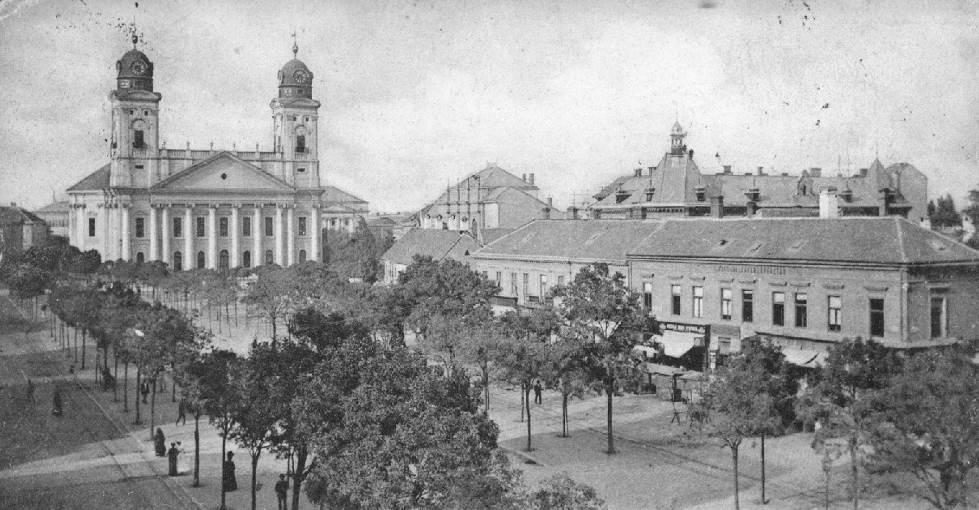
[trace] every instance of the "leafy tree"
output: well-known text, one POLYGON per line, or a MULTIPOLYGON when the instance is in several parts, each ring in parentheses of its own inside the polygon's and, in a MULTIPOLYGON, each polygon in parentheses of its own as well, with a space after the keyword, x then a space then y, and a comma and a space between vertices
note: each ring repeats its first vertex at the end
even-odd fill
POLYGON ((979 368, 963 353, 954 349, 928 351, 913 356, 906 363, 903 370, 892 378, 890 384, 875 394, 876 407, 881 410, 882 425, 870 437, 870 458, 879 465, 894 470, 909 472, 923 484, 923 490, 904 486, 903 489, 918 495, 939 509, 965 508, 971 506, 967 484, 970 472, 979 464, 979 368))
POLYGON ((249 357, 244 360, 240 376, 234 380, 236 387, 234 391, 242 400, 231 415, 233 425, 229 433, 231 438, 248 450, 251 462, 251 509, 256 510, 256 497, 257 467, 262 451, 271 446, 277 423, 276 411, 271 390, 279 374, 270 370, 270 366, 263 362, 265 358, 260 351, 271 348, 269 344, 254 344, 249 357))
POLYGON ((539 510, 601 510, 606 508, 605 502, 599 497, 594 488, 583 484, 579 484, 565 473, 558 473, 548 479, 542 481, 539 488, 531 494, 531 500, 532 508, 539 510))
POLYGON ((176 344, 176 348, 174 352, 174 368, 175 382, 180 385, 182 402, 189 407, 194 417, 194 472, 193 487, 199 486, 200 446, 200 438, 199 423, 206 397, 206 391, 205 382, 209 375, 211 359, 208 351, 210 338, 199 329, 195 329, 196 334, 192 342, 176 344))
POLYGON ((289 271, 276 266, 261 266, 256 272, 257 280, 248 287, 242 302, 252 307, 258 315, 270 323, 272 330, 272 340, 277 340, 277 323, 285 318, 292 305, 290 294, 294 288, 296 283, 289 271))
POLYGON ((33 321, 36 307, 36 298, 44 294, 46 289, 52 284, 53 278, 50 272, 42 268, 29 264, 23 263, 16 267, 10 276, 8 277, 7 282, 14 296, 22 300, 32 299, 32 319, 33 321))
POLYGON ((432 317, 454 317, 462 319, 472 316, 480 317, 488 315, 490 311, 489 301, 499 290, 495 283, 491 282, 460 262, 449 259, 438 262, 429 257, 416 256, 406 269, 399 282, 403 289, 405 299, 410 303, 411 311, 407 319, 408 323, 420 329, 424 336, 432 317))
MULTIPOLYGON (((979 228, 979 188, 969 190, 969 205, 962 212, 969 217, 974 228, 979 228)), ((971 238, 967 240, 967 244, 974 249, 979 249, 979 233, 974 233, 971 238)))
POLYGON ((569 437, 568 424, 568 405, 571 398, 581 398, 589 388, 589 372, 587 366, 586 352, 580 340, 575 338, 566 338, 559 341, 547 343, 543 352, 544 362, 542 375, 547 384, 557 388, 562 398, 562 428, 561 437, 569 437))
POLYGON ((943 197, 939 197, 935 205, 934 212, 930 212, 929 217, 933 226, 938 227, 953 227, 961 225, 961 218, 955 207, 954 201, 949 193, 943 197))
MULTIPOLYGON (((201 377, 198 382, 200 389, 200 397, 203 402, 203 409, 207 414, 210 422, 216 427, 221 438, 222 482, 226 475, 224 460, 226 456, 226 442, 235 425, 234 418, 244 403, 244 396, 238 391, 241 387, 239 382, 243 371, 243 361, 234 352, 223 350, 214 350, 202 356, 200 371, 201 377)), ((221 492, 221 510, 226 508, 226 495, 223 482, 221 492)))
POLYGON ((501 379, 519 384, 523 396, 522 400, 526 412, 527 438, 526 451, 532 451, 531 440, 532 436, 530 394, 534 381, 543 375, 546 363, 546 343, 549 335, 534 328, 533 322, 527 318, 509 314, 507 337, 498 347, 496 360, 501 372, 501 379))
POLYGON ((821 425, 814 435, 813 449, 822 454, 828 449, 839 450, 836 455, 846 451, 850 458, 853 507, 857 508, 859 504, 859 471, 866 457, 864 448, 875 425, 873 405, 874 393, 887 386, 891 377, 899 371, 899 362, 895 355, 878 342, 858 339, 846 340, 830 349, 826 362, 817 374, 815 384, 811 386, 798 402, 797 409, 800 415, 811 421, 816 421, 821 425))
POLYGON ((607 264, 593 264, 580 270, 568 286, 555 288, 553 292, 560 299, 559 312, 567 327, 567 334, 583 344, 589 372, 594 380, 601 382, 607 397, 607 428, 608 454, 615 453, 612 428, 613 400, 617 381, 626 365, 628 356, 637 341, 631 330, 640 327, 643 320, 638 295, 626 286, 623 275, 619 273, 610 274, 607 264))

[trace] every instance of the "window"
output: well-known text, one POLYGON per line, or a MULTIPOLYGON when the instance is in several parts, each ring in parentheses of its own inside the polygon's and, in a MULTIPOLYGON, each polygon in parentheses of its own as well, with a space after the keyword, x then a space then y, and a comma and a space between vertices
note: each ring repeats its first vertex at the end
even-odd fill
POLYGON ((930 302, 930 319, 931 338, 940 338, 948 335, 947 312, 947 303, 945 297, 941 296, 932 296, 930 302))
POLYGON ((137 252, 136 257, 136 261, 139 265, 140 264, 144 263, 144 256, 143 252, 137 252))
POLYGON ((529 274, 527 273, 523 273, 522 278, 523 276, 523 295, 526 296, 529 294, 529 274))
POLYGON ((500 271, 496 271, 498 272, 495 272, 495 280, 498 286, 501 286, 502 282, 502 274, 500 271))
POLYGON ((183 237, 182 230, 182 218, 176 217, 173 220, 173 228, 172 226, 173 233, 173 237, 178 238, 183 237))
POLYGON ((778 326, 784 326, 784 320, 785 294, 782 292, 774 292, 772 295, 772 324, 778 326))
POLYGON ((174 271, 182 271, 182 253, 179 251, 175 251, 173 255, 173 267, 174 271))
POLYGON ((518 297, 518 284, 517 273, 513 272, 510 275, 510 283, 511 281, 510 289, 510 293, 512 297, 518 297))
POLYGON ((296 143, 295 152, 298 153, 306 153, 305 139, 305 135, 297 135, 296 139, 296 143))
POLYGON ((298 235, 301 236, 306 236, 307 234, 306 223, 306 217, 299 217, 298 220, 298 235))
POLYGON ((251 256, 250 251, 244 251, 242 255, 242 265, 247 268, 251 267, 251 256))
POLYGON ((251 217, 242 217, 242 237, 250 237, 251 233, 251 217))
POLYGON ((96 235, 96 222, 95 218, 89 218, 88 221, 88 236, 91 237, 95 237, 96 235))
POLYGON ((199 251, 197 255, 197 268, 202 269, 200 268, 205 268, 205 254, 203 251, 199 251))
POLYGON ((548 276, 542 273, 539 278, 539 288, 540 292, 539 294, 543 299, 547 294, 548 276))
POLYGON ((274 258, 273 251, 271 250, 266 250, 265 255, 265 263, 266 265, 270 265, 274 263, 274 258))
POLYGON ((673 315, 681 315, 681 285, 671 285, 671 305, 673 315))
POLYGON ((141 217, 137 217, 135 220, 135 237, 140 238, 144 238, 144 230, 145 219, 141 217))
POLYGON ((299 262, 302 263, 306 261, 307 255, 305 250, 300 250, 299 253, 299 262))
POLYGON ((884 335, 885 328, 884 315, 884 298, 871 298, 869 301, 869 309, 870 335, 880 337, 884 335))
POLYGON ((808 297, 806 293, 795 293, 795 327, 802 328, 807 327, 808 321, 808 314, 807 305, 808 297))
POLYGON ((703 316, 703 287, 699 286, 693 286, 693 298, 692 302, 693 308, 692 312, 693 316, 698 318, 703 316))
POLYGON ((557 285, 562 286, 565 284, 565 278, 563 275, 559 275, 557 278, 557 285))
POLYGON ((225 271, 229 269, 229 254, 227 250, 221 250, 219 254, 219 262, 218 269, 225 271))
POLYGON ((144 134, 142 130, 135 130, 134 133, 133 144, 133 148, 141 149, 145 147, 144 138, 144 134))
POLYGON ((753 290, 742 290, 742 321, 747 323, 753 322, 753 290))
POLYGON ((205 217, 196 217, 196 236, 200 238, 205 236, 205 217))
POLYGON ((270 237, 274 235, 273 228, 273 217, 265 217, 265 236, 270 237))
POLYGON ((828 330, 832 332, 837 332, 841 331, 842 325, 842 301, 841 296, 828 296, 828 330))
POLYGON ((732 304, 733 294, 731 289, 727 288, 721 288, 721 318, 725 320, 730 320, 732 317, 732 304))
POLYGON ((219 235, 222 237, 228 237, 229 226, 228 217, 220 217, 219 220, 219 235))
POLYGON ((647 312, 651 310, 652 306, 652 300, 653 284, 650 282, 643 282, 643 307, 647 312))

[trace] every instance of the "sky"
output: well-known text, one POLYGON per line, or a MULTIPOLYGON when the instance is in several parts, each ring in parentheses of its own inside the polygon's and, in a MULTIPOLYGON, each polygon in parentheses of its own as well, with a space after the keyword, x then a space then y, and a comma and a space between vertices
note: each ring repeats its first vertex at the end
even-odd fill
POLYGON ((738 172, 757 169, 796 174, 809 166, 855 173, 878 155, 884 164, 910 162, 929 177, 929 196, 951 193, 961 207, 969 190, 979 185, 979 1, 827 1, 629 0, 339 1, 242 0, 194 1, 0 0, 0 153, 0 202, 38 208, 108 161, 109 93, 115 85, 115 63, 131 45, 126 27, 134 22, 143 39, 139 46, 154 63, 156 91, 161 93, 161 139, 169 148, 208 147, 271 150, 271 100, 277 93, 276 71, 290 58, 295 30, 301 58, 314 73, 313 94, 320 102, 320 162, 325 181, 369 201, 372 211, 414 211, 436 197, 445 186, 493 162, 516 174, 535 173, 537 186, 561 208, 580 202, 616 177, 657 163, 668 147, 670 126, 677 120, 690 132, 686 140, 703 172, 715 172, 728 163, 738 172))

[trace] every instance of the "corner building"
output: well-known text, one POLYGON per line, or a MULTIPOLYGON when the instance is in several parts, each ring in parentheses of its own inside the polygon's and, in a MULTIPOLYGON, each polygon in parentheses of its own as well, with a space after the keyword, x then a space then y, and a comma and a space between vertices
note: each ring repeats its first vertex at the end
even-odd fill
POLYGON ((322 185, 318 146, 319 101, 312 98, 313 73, 297 57, 298 45, 292 48, 294 57, 278 72, 278 94, 270 103, 272 118, 272 150, 227 151, 180 149, 169 149, 160 144, 159 130, 161 94, 153 90, 154 65, 136 46, 117 62, 116 88, 108 95, 111 106, 110 162, 69 188, 69 240, 81 250, 97 249, 105 260, 161 261, 180 271, 195 268, 223 269, 271 264, 288 265, 321 258, 321 228, 352 229, 356 217, 366 213, 368 203, 335 187, 322 185))

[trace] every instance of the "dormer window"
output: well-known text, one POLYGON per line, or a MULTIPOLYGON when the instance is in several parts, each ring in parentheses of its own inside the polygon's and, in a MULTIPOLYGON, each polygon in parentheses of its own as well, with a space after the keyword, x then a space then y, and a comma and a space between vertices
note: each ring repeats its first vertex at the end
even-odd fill
POLYGON ((297 135, 296 140, 295 153, 305 153, 306 149, 305 136, 303 135, 297 135))
POLYGON ((630 193, 626 191, 622 190, 620 190, 615 194, 616 204, 621 203, 625 201, 630 195, 630 193))
POLYGON ((850 202, 852 199, 852 190, 848 188, 844 188, 844 189, 840 191, 839 196, 846 202, 850 202))
POLYGON ((134 130, 133 147, 139 149, 145 148, 144 135, 144 131, 136 129, 138 130, 134 130))
POLYGON ((698 202, 703 202, 705 199, 706 190, 705 186, 701 185, 697 185, 695 189, 696 198, 698 202))
POLYGON ((760 193, 759 188, 751 188, 745 192, 745 196, 747 197, 749 201, 758 201, 760 193))
POLYGON ((645 201, 652 201, 653 197, 655 193, 655 189, 654 187, 650 187, 645 190, 645 201))

